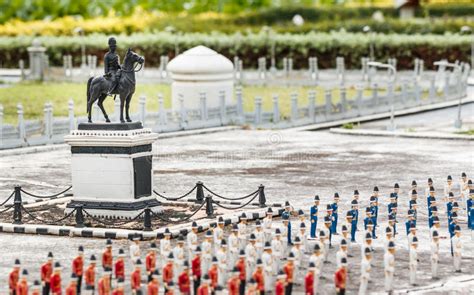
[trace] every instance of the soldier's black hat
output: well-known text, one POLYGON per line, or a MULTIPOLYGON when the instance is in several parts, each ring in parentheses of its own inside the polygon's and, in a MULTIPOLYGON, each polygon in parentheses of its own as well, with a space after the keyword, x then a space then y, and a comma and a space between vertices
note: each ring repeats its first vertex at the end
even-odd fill
POLYGON ((178 242, 183 242, 184 244, 184 236, 180 234, 178 237, 178 242))
POLYGON ((160 274, 159 270, 157 269, 156 268, 152 275, 153 278, 158 278, 160 274))
POLYGON ((346 225, 342 225, 342 230, 343 232, 347 232, 348 230, 347 226, 346 225))
POLYGON ((456 212, 452 212, 451 217, 452 219, 453 217, 453 219, 458 217, 458 214, 456 212))
POLYGON ((418 239, 415 235, 415 237, 413 237, 412 242, 413 244, 417 244, 418 243, 418 239))
POLYGON ((456 225, 454 231, 456 232, 460 232, 461 230, 460 226, 458 225, 456 225))
POLYGON ((60 263, 58 262, 60 261, 56 261, 54 265, 54 269, 60 269, 61 267, 60 263))
POLYGON ((263 263, 261 259, 259 257, 256 262, 256 265, 259 266, 263 265, 263 263))
POLYGON ((459 208, 459 206, 458 202, 453 202, 453 206, 452 204, 453 208, 459 208))
POLYGON ((301 240, 300 237, 297 236, 294 241, 295 244, 301 244, 301 240))
POLYGON ((84 251, 84 250, 83 246, 79 246, 78 248, 78 252, 83 253, 84 251))
POLYGON ((192 222, 192 226, 191 226, 193 229, 198 227, 197 223, 194 221, 192 222))
POLYGON ((327 204, 326 209, 328 211, 333 211, 333 209, 330 204, 327 204))
POLYGON ((239 257, 245 257, 245 252, 242 248, 239 253, 239 257))
POLYGON ((408 211, 408 216, 413 216, 414 214, 414 210, 410 209, 408 211))
POLYGON ((434 230, 432 236, 435 237, 439 237, 438 231, 435 230, 435 232, 434 230))
POLYGON ((155 242, 152 242, 150 246, 150 249, 153 250, 157 249, 157 246, 155 242))
POLYGON ((434 192, 435 190, 433 186, 430 186, 430 190, 429 188, 430 192, 434 192))
POLYGON ((320 246, 317 242, 314 246, 314 251, 316 251, 320 250, 320 246))
POLYGON ((324 222, 326 223, 330 223, 331 222, 331 218, 329 216, 325 216, 324 218, 324 222))
POLYGON ((106 244, 107 247, 109 247, 113 244, 112 243, 111 239, 107 239, 106 244))
POLYGON ((378 186, 374 186, 373 190, 374 192, 378 192, 379 190, 378 186))
POLYGON ((368 231, 365 236, 365 240, 371 240, 372 238, 372 236, 368 231))
MULTIPOLYGON (((142 264, 141 259, 138 258, 135 263, 135 265, 141 265, 142 264)), ((172 253, 170 253, 170 256, 172 256, 172 253)), ((168 259, 173 259, 169 257, 168 259)))
POLYGON ((468 184, 472 184, 472 180, 470 178, 468 181, 468 184))
POLYGON ((454 196, 453 192, 449 192, 448 197, 454 197, 454 196))
POLYGON ((340 198, 339 194, 336 192, 334 194, 334 198, 336 199, 340 198))
POLYGON ((172 252, 170 252, 167 258, 168 258, 169 262, 170 261, 174 259, 174 256, 172 252))
POLYGON ((359 191, 358 190, 354 190, 354 195, 359 195, 359 191))
POLYGON ((325 231, 321 230, 320 231, 320 237, 325 237, 326 235, 325 231))
POLYGON ((370 207, 366 207, 366 211, 365 209, 366 213, 367 213, 371 212, 371 208, 370 207))
POLYGON ((256 284, 256 282, 254 278, 252 278, 249 280, 249 284, 254 285, 256 284))
POLYGON ((391 227, 387 226, 385 230, 386 233, 392 233, 392 231, 391 227))
POLYGON ((304 222, 300 223, 300 228, 306 228, 306 226, 304 222))
POLYGON ((467 177, 466 173, 464 172, 462 172, 461 177, 467 177))
POLYGON ((279 270, 277 277, 277 279, 282 279, 286 278, 286 274, 282 271, 284 270, 279 270))
POLYGON ((341 240, 340 244, 343 245, 347 245, 347 243, 346 239, 341 239, 341 240))
POLYGON ((374 224, 372 220, 368 220, 367 225, 369 226, 373 226, 374 224))
POLYGON ((416 186, 417 184, 416 180, 413 180, 411 184, 412 186, 416 186))
POLYGON ((349 211, 346 212, 346 217, 354 218, 353 217, 353 216, 351 212, 349 211))
POLYGON ((410 229, 416 229, 416 225, 413 223, 410 224, 410 229))
POLYGON ((375 196, 371 196, 370 198, 370 202, 376 202, 376 197, 375 196))
POLYGON ((395 183, 394 186, 394 188, 399 188, 399 184, 397 183, 395 183))
POLYGON ((310 270, 314 270, 316 268, 314 263, 312 262, 309 263, 309 268, 310 270))
POLYGON ((108 45, 116 45, 116 39, 114 37, 110 37, 108 40, 108 45))
POLYGON ((171 282, 168 282, 168 287, 172 287, 170 288, 174 287, 175 283, 173 281, 169 281, 171 282))
POLYGON ((470 189, 469 192, 470 195, 474 194, 474 189, 470 189))
POLYGON ((393 214, 389 214, 388 217, 389 222, 391 220, 395 220, 395 216, 393 214))
POLYGON ((265 242, 264 247, 264 249, 269 250, 267 249, 271 249, 271 245, 270 242, 266 241, 268 242, 265 242))
POLYGON ((290 205, 289 201, 285 201, 285 207, 289 207, 290 205))
POLYGON ((33 286, 34 285, 35 287, 39 287, 40 285, 40 284, 39 280, 34 280, 33 286))
POLYGON ((208 274, 204 274, 203 279, 206 281, 210 280, 210 278, 208 274))
POLYGON ((53 256, 52 252, 48 252, 48 256, 47 254, 48 259, 52 259, 53 257, 53 256))
POLYGON ((417 201, 415 200, 410 200, 409 203, 411 205, 416 205, 417 203, 417 201))
POLYGON ((277 235, 281 235, 281 231, 278 227, 275 231, 276 236, 277 235))
POLYGON ((169 229, 167 228, 165 228, 164 234, 165 236, 170 235, 171 235, 171 233, 169 229))
POLYGON ((447 178, 447 180, 452 180, 452 179, 451 175, 448 175, 447 178))
POLYGON ((255 234, 251 233, 253 234, 250 234, 249 240, 251 241, 255 241, 256 239, 256 238, 255 234))
POLYGON ((344 256, 341 260, 341 264, 343 265, 347 264, 347 260, 344 256))
POLYGON ((314 200, 315 201, 319 201, 320 199, 319 195, 315 195, 314 200))
POLYGON ((119 251, 118 256, 121 257, 125 257, 125 253, 123 249, 119 249, 119 251))
POLYGON ((213 256, 212 259, 212 263, 217 263, 218 261, 217 257, 215 256, 213 256))
POLYGON ((227 243, 225 239, 222 239, 221 243, 221 247, 227 247, 227 243))
POLYGON ((232 231, 238 231, 238 227, 237 224, 234 224, 232 227, 232 231))
POLYGON ((390 249, 394 249, 395 247, 395 243, 392 241, 390 241, 388 245, 389 250, 390 249))
POLYGON ((71 275, 71 278, 74 282, 77 278, 77 277, 76 273, 73 272, 71 275))
POLYGON ((195 250, 196 253, 201 253, 201 247, 199 246, 197 246, 195 250))
POLYGON ((183 266, 186 268, 190 267, 189 266, 189 264, 188 260, 184 260, 183 262, 183 266))
POLYGON ((247 217, 245 213, 246 212, 242 213, 240 219, 243 220, 247 220, 247 217))
POLYGON ((288 221, 289 219, 289 215, 286 214, 282 216, 282 220, 284 221, 288 221))
POLYGON ((399 204, 395 203, 393 204, 392 205, 392 209, 393 209, 398 207, 398 205, 399 204))
POLYGON ((97 261, 96 257, 93 253, 90 258, 90 261, 94 263, 95 262, 97 261))
POLYGON ((224 222, 224 220, 222 216, 221 215, 218 219, 218 223, 223 224, 224 222))
POLYGON ((417 195, 417 191, 416 190, 412 190, 411 195, 417 195))
POLYGON ((212 231, 211 230, 207 230, 205 235, 206 237, 207 238, 213 237, 212 236, 212 231))
POLYGON ((433 183, 433 182, 432 178, 428 178, 428 183, 433 183))
POLYGON ((437 216, 433 216, 433 223, 439 223, 439 217, 437 216))
POLYGON ((367 246, 364 250, 364 252, 366 255, 371 253, 372 252, 370 248, 368 247, 367 246))
POLYGON ((261 223, 260 220, 257 220, 256 222, 256 226, 259 227, 261 227, 261 223))
POLYGON ((304 211, 301 209, 298 210, 298 215, 301 216, 305 215, 304 214, 304 211))
POLYGON ((428 197, 428 200, 431 204, 431 202, 435 202, 436 200, 437 199, 433 196, 429 196, 431 197, 428 197))
POLYGON ((28 274, 28 273, 27 269, 23 269, 22 274, 23 276, 27 276, 28 274))
POLYGON ((356 201, 355 199, 351 201, 351 205, 357 205, 358 204, 357 199, 356 201))
POLYGON ((294 260, 295 258, 295 256, 293 252, 290 252, 289 257, 288 255, 288 260, 294 260))
POLYGON ((270 214, 274 213, 273 212, 272 208, 270 206, 267 211, 267 215, 270 214))
POLYGON ((432 212, 437 212, 438 211, 437 206, 432 206, 431 209, 432 212))

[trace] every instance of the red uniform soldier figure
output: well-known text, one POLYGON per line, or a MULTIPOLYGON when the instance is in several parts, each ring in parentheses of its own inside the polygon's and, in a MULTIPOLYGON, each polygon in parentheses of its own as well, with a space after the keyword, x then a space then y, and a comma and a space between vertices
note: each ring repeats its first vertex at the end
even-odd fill
POLYGON ((305 279, 305 295, 314 295, 315 291, 314 289, 315 273, 315 265, 312 261, 309 265, 308 273, 306 274, 305 279))
POLYGON ((140 259, 137 259, 136 263, 135 264, 135 268, 131 275, 131 280, 132 294, 136 295, 140 295, 142 294, 141 285, 141 267, 142 263, 140 259))
POLYGON ((50 293, 50 280, 53 270, 53 254, 49 251, 47 258, 47 262, 45 262, 41 267, 41 271, 40 269, 41 275, 42 289, 43 295, 49 295, 50 293))
POLYGON ((111 270, 106 268, 98 282, 98 291, 99 295, 110 295, 111 287, 110 289, 111 282, 110 284, 111 270))
POLYGON ((73 272, 71 276, 70 284, 67 287, 65 293, 65 295, 75 295, 79 294, 77 292, 78 278, 76 274, 76 273, 73 272))
POLYGON ((236 261, 236 266, 239 272, 239 281, 240 279, 239 288, 239 293, 240 295, 244 295, 245 294, 246 282, 246 268, 245 251, 243 250, 241 250, 239 254, 239 258, 237 262, 236 261))
MULTIPOLYGON (((112 269, 113 267, 113 262, 112 245, 112 241, 109 239, 107 239, 106 244, 106 248, 103 253, 102 256, 102 266, 104 271, 107 269, 112 269)), ((110 284, 111 282, 111 276, 110 278, 110 284)))
POLYGON ((156 253, 157 247, 155 243, 153 242, 152 242, 148 253, 146 256, 146 269, 148 277, 148 282, 152 281, 152 276, 156 268, 156 253))
POLYGON ((119 249, 118 258, 115 263, 115 278, 118 280, 125 280, 125 265, 124 261, 125 253, 123 249, 119 249))
POLYGON ((117 283, 117 285, 113 292, 112 291, 112 295, 123 295, 125 294, 124 289, 124 281, 123 279, 119 279, 117 283))
POLYGON ((341 264, 340 268, 336 270, 334 280, 336 289, 336 293, 341 295, 346 293, 345 292, 346 287, 347 271, 347 261, 346 257, 341 259, 341 264))
POLYGON ((284 265, 283 270, 286 275, 286 284, 285 288, 286 288, 285 294, 292 294, 292 290, 294 278, 294 261, 295 257, 293 252, 292 251, 289 255, 287 263, 284 265))
POLYGON ((50 279, 51 293, 53 295, 61 295, 62 293, 61 280, 61 270, 62 270, 61 266, 59 262, 55 262, 53 270, 53 274, 52 274, 50 279))
POLYGON ((41 287, 40 289, 41 284, 40 284, 39 280, 35 280, 33 284, 32 290, 31 291, 31 295, 40 295, 41 293, 40 291, 41 287))
POLYGON ((81 289, 83 272, 84 264, 84 258, 83 260, 84 251, 83 246, 79 246, 78 250, 78 254, 76 258, 73 261, 72 269, 72 273, 76 275, 76 290, 77 294, 81 294, 81 289))
POLYGON ((211 293, 210 279, 209 275, 205 274, 203 277, 203 281, 201 285, 198 289, 196 294, 194 295, 210 295, 211 293))
POLYGON ((152 276, 152 280, 148 283, 147 290, 147 295, 158 295, 159 293, 159 272, 157 269, 153 272, 152 276))
POLYGON ((189 269, 189 264, 187 260, 186 259, 183 263, 183 270, 179 276, 178 277, 178 286, 180 293, 186 295, 190 295, 191 293, 191 288, 190 284, 191 284, 190 280, 189 269))
POLYGON ((96 259, 95 255, 91 255, 90 262, 90 263, 87 269, 86 268, 85 276, 86 290, 91 291, 92 295, 95 289, 95 275, 96 259))
POLYGON ((16 289, 16 295, 28 295, 28 284, 27 280, 28 276, 28 272, 25 268, 22 272, 21 279, 17 284, 16 289))
POLYGON ((210 288, 211 290, 215 290, 218 284, 218 261, 216 257, 214 256, 213 255, 211 266, 208 272, 208 276, 210 280, 210 284, 209 282, 210 288))
POLYGON ((15 259, 15 261, 13 269, 10 273, 9 276, 9 292, 11 295, 15 295, 16 293, 16 287, 18 283, 20 274, 20 263, 19 259, 15 259))
POLYGON ((257 259, 256 264, 256 269, 252 276, 252 277, 255 281, 257 285, 257 288, 258 294, 263 295, 265 294, 264 276, 263 269, 263 263, 261 259, 257 259))
POLYGON ((286 276, 285 274, 281 269, 278 274, 276 283, 275 284, 275 295, 284 295, 285 293, 285 286, 286 276))
POLYGON ((193 283, 194 287, 193 289, 195 295, 200 284, 201 282, 201 250, 200 246, 197 246, 195 252, 195 256, 192 260, 192 267, 193 283))
POLYGON ((231 276, 227 283, 228 285, 228 294, 231 295, 239 295, 240 288, 240 284, 239 271, 236 266, 234 268, 231 273, 231 276))
POLYGON ((163 281, 165 293, 166 293, 168 289, 168 285, 173 281, 173 263, 174 257, 172 253, 170 253, 168 257, 167 262, 163 268, 163 281))

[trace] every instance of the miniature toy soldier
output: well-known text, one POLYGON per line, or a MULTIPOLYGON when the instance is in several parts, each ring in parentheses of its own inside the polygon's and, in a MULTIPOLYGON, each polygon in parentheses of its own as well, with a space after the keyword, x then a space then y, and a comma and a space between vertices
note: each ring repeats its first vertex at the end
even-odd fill
POLYGON ((247 286, 247 291, 242 294, 249 295, 255 295, 259 294, 257 290, 257 286, 256 281, 252 278, 251 278, 248 283, 247 286))
POLYGON ((303 210, 301 209, 298 210, 298 215, 299 223, 306 223, 305 216, 305 214, 303 210))
POLYGON ((474 239, 474 196, 474 191, 472 188, 469 192, 469 199, 467 202, 467 207, 468 225, 469 230, 470 228, 471 234, 471 239, 474 239))
POLYGON ((406 234, 408 235, 412 226, 413 225, 416 229, 416 220, 414 216, 414 212, 413 209, 409 209, 408 212, 408 219, 405 223, 406 229, 406 234))
POLYGON ((174 295, 175 293, 175 285, 173 281, 171 281, 168 285, 166 290, 165 295, 174 295))
POLYGON ((452 257, 454 255, 453 250, 454 252, 453 245, 453 240, 452 242, 454 235, 455 237, 455 229, 457 225, 458 221, 458 218, 456 213, 453 213, 452 216, 452 220, 449 224, 449 227, 448 227, 450 235, 451 243, 451 253, 452 257))
POLYGON ((54 295, 61 295, 62 293, 61 288, 61 270, 62 270, 61 266, 59 262, 55 262, 53 270, 53 274, 52 274, 50 279, 51 289, 51 294, 54 295))
POLYGON ((229 262, 231 266, 234 266, 238 258, 239 250, 240 250, 239 246, 239 240, 237 235, 238 231, 238 227, 235 223, 232 228, 231 234, 229 235, 228 240, 229 258, 229 262))
POLYGON ((137 259, 134 265, 134 270, 131 274, 131 284, 132 294, 136 295, 140 295, 142 294, 141 285, 141 267, 142 263, 140 259, 137 259))
POLYGON ((396 231, 396 220, 394 215, 393 214, 389 214, 388 217, 388 221, 389 225, 391 228, 392 234, 395 239, 395 237, 397 232, 396 231))
POLYGON ((283 219, 286 215, 288 218, 288 220, 291 216, 292 211, 293 213, 293 208, 290 204, 289 201, 285 201, 285 207, 283 212, 281 216, 282 216, 283 219))
POLYGON ((384 256, 384 260, 385 282, 385 291, 392 295, 393 292, 393 279, 395 268, 395 260, 394 256, 395 250, 395 245, 393 241, 390 241, 388 245, 387 251, 385 252, 384 256))
POLYGON ((254 279, 257 285, 257 290, 259 295, 264 295, 265 293, 265 283, 264 278, 263 263, 261 259, 257 259, 256 266, 256 268, 252 275, 252 279, 254 279))
POLYGON ((409 250, 409 262, 410 280, 410 284, 412 285, 416 285, 416 277, 418 256, 417 252, 418 242, 418 237, 414 236, 411 243, 409 250))
POLYGON ((431 249, 431 262, 432 278, 437 280, 438 276, 438 272, 439 252, 439 236, 438 231, 434 230, 432 234, 431 249))
POLYGON ((130 257, 132 262, 133 263, 139 259, 140 259, 141 255, 140 250, 140 236, 136 235, 134 235, 132 239, 132 243, 129 248, 130 253, 130 257))
POLYGON ((284 252, 283 243, 281 240, 281 233, 279 228, 277 228, 275 232, 275 235, 271 243, 272 250, 272 254, 273 258, 276 263, 274 265, 274 271, 276 274, 278 264, 281 260, 284 252))
POLYGON ((194 284, 194 294, 196 293, 201 281, 201 274, 202 276, 201 267, 201 249, 198 245, 195 250, 195 254, 193 258, 191 263, 192 269, 192 276, 194 284))
POLYGON ((366 210, 366 217, 364 220, 364 227, 365 231, 370 233, 373 236, 375 236, 375 228, 373 220, 372 211, 370 207, 367 207, 366 210))
POLYGON ((292 245, 292 238, 291 234, 292 230, 291 221, 290 221, 288 216, 286 215, 284 215, 283 219, 282 217, 283 226, 281 230, 283 238, 285 242, 283 243, 284 251, 286 254, 288 247, 292 245))
POLYGON ((227 272, 228 266, 230 263, 228 265, 227 252, 227 243, 224 238, 221 242, 221 246, 217 253, 218 267, 218 285, 223 285, 226 283, 227 279, 227 272))
POLYGON ((125 295, 124 288, 124 280, 120 280, 122 279, 118 280, 117 285, 115 289, 112 294, 113 295, 125 295))
POLYGON ((196 222, 193 222, 191 227, 191 231, 187 234, 187 239, 188 255, 188 259, 191 260, 194 254, 194 252, 196 248, 198 245, 198 240, 197 236, 198 230, 198 226, 196 222))
POLYGON ((306 274, 304 279, 305 283, 305 295, 312 295, 316 294, 317 290, 317 286, 315 284, 315 276, 316 268, 314 264, 315 263, 309 263, 309 266, 307 274, 306 274))
POLYGON ((228 289, 228 294, 231 295, 239 295, 240 293, 240 285, 239 272, 236 266, 231 271, 231 276, 228 281, 227 283, 228 289))
POLYGON ((433 201, 431 207, 431 216, 429 218, 429 223, 430 229, 433 225, 433 222, 435 217, 438 217, 438 209, 436 205, 433 204, 436 204, 435 201, 433 201))
POLYGON ((210 295, 212 289, 210 285, 210 279, 208 275, 206 273, 203 278, 203 282, 200 287, 199 287, 196 295, 210 295))
POLYGON ((152 277, 154 272, 156 268, 156 251, 157 247, 155 243, 153 241, 150 246, 150 248, 146 256, 145 261, 146 269, 148 277, 148 282, 152 281, 153 278, 152 277))
POLYGON ((65 291, 65 295, 75 295, 79 293, 77 293, 78 283, 77 276, 74 272, 73 274, 72 272, 70 282, 65 291))
POLYGON ((451 215, 453 207, 454 196, 453 192, 449 192, 447 196, 447 203, 446 201, 447 212, 446 210, 448 221, 451 221, 451 215))
POLYGON ((454 213, 458 214, 458 217, 460 213, 459 210, 459 203, 455 201, 454 200, 452 207, 452 211, 451 216, 454 213))
POLYGON ((209 229, 206 233, 204 241, 201 244, 202 253, 201 262, 201 270, 203 274, 207 274, 210 267, 212 259, 212 254, 214 250, 212 246, 212 240, 213 238, 212 233, 209 229))
POLYGON ((294 278, 295 271, 295 267, 294 263, 295 261, 295 257, 293 253, 290 253, 288 257, 288 262, 284 265, 283 270, 286 276, 286 282, 285 286, 286 286, 285 290, 285 294, 292 294, 292 290, 295 277, 294 278))
POLYGON ((414 190, 411 190, 409 198, 410 202, 409 205, 410 205, 409 209, 413 209, 411 205, 411 201, 415 201, 416 204, 417 200, 418 194, 417 196, 417 191, 413 189, 414 190))
POLYGON ((435 195, 435 191, 433 186, 432 185, 429 189, 429 194, 427 198, 428 218, 429 217, 431 217, 431 214, 432 202, 436 202, 435 195))
POLYGON ((319 195, 316 195, 314 199, 314 204, 310 209, 310 215, 311 225, 310 234, 311 238, 316 238, 317 229, 318 215, 318 208, 320 201, 319 195))
POLYGON ((394 186, 394 190, 393 195, 394 193, 397 203, 398 201, 399 192, 400 188, 398 183, 395 183, 394 186))
POLYGON ((89 291, 90 295, 94 293, 95 285, 95 275, 96 259, 95 255, 91 255, 90 259, 90 263, 88 267, 85 272, 85 278, 86 290, 89 291))
POLYGON ((257 220, 256 223, 256 229, 254 234, 255 234, 256 241, 255 245, 257 252, 257 256, 260 258, 263 252, 263 249, 265 241, 265 237, 262 226, 260 220, 257 220))
POLYGON ((212 290, 217 287, 218 283, 218 261, 217 257, 213 256, 211 264, 211 267, 209 268, 208 275, 207 273, 204 277, 204 281, 205 279, 205 277, 208 276, 210 281, 210 286, 212 290))
POLYGON ((304 254, 301 248, 301 240, 297 237, 296 237, 292 248, 290 253, 292 253, 294 257, 295 278, 294 280, 296 282, 300 278, 302 278, 302 273, 300 273, 301 268, 304 254))
MULTIPOLYGON (((190 295, 191 293, 191 281, 189 271, 189 264, 187 260, 183 261, 182 270, 178 277, 178 286, 180 293, 186 295, 190 295)), ((194 291, 194 294, 196 294, 196 291, 194 291)), ((196 286, 196 284, 193 285, 196 286)))
POLYGON ((352 215, 351 226, 351 241, 354 242, 355 242, 355 234, 357 230, 358 218, 359 213, 358 212, 358 203, 356 199, 355 199, 351 201, 351 209, 350 211, 352 215))
POLYGON ((266 215, 266 216, 263 220, 263 229, 265 238, 265 242, 267 241, 271 241, 272 237, 272 221, 273 212, 271 208, 268 208, 266 215))
POLYGON ((159 272, 156 268, 152 275, 152 281, 149 282, 147 286, 147 295, 158 295, 159 293, 159 272))
POLYGON ((468 180, 467 176, 465 172, 462 172, 460 181, 459 182, 460 195, 462 204, 465 204, 466 200, 467 197, 468 199, 469 191, 468 180))
POLYGON ((15 259, 15 261, 13 269, 10 273, 9 276, 9 293, 13 295, 16 295, 16 287, 18 283, 20 276, 20 261, 19 259, 15 259))
POLYGON ((370 206, 369 204, 371 218, 373 225, 373 234, 374 238, 377 238, 376 234, 377 218, 378 207, 376 204, 376 198, 375 196, 371 196, 370 199, 370 206))
POLYGON ((82 277, 83 276, 84 262, 83 255, 84 257, 84 250, 83 246, 79 246, 78 251, 78 253, 76 257, 73 261, 72 268, 72 273, 76 275, 76 280, 77 280, 76 284, 77 288, 76 293, 79 294, 81 293, 82 277))
POLYGON ((428 177, 427 184, 425 191, 425 196, 429 196, 430 194, 430 189, 433 185, 433 181, 430 177, 429 179, 428 177))
POLYGON ((407 235, 408 243, 408 249, 410 249, 411 245, 412 244, 414 239, 416 236, 416 228, 414 224, 411 224, 409 231, 409 234, 407 235))
POLYGON ((453 191, 453 183, 451 175, 448 175, 447 178, 447 182, 444 187, 444 196, 445 198, 448 197, 449 193, 453 191))
POLYGON ((275 295, 284 295, 286 290, 285 285, 286 276, 284 272, 280 270, 277 276, 277 280, 275 286, 275 295))
POLYGON ((269 242, 266 242, 264 248, 264 253, 262 254, 262 258, 264 277, 265 291, 270 291, 272 290, 273 282, 273 275, 275 271, 275 264, 279 264, 274 260, 272 253, 272 248, 269 242))
POLYGON ((359 213, 359 209, 358 204, 359 200, 359 191, 357 190, 355 190, 353 196, 353 200, 351 201, 351 205, 354 204, 358 205, 356 207, 357 208, 352 208, 354 211, 354 209, 356 210, 352 213, 354 214, 353 219, 357 220, 356 221, 356 231, 357 229, 359 213), (355 201, 353 204, 352 201, 355 201))
POLYGON ((246 263, 246 254, 244 250, 240 250, 238 262, 237 260, 235 267, 237 268, 238 272, 238 277, 240 282, 239 285, 239 294, 241 295, 245 295, 246 281, 247 274, 246 263))
MULTIPOLYGON (((166 261, 168 262, 164 265, 163 269, 162 274, 163 272, 163 283, 165 292, 167 292, 169 288, 169 284, 173 281, 174 273, 174 258, 173 253, 170 253, 166 261)), ((184 265, 184 260, 183 263, 184 265)))
POLYGON ((121 280, 125 280, 125 263, 124 261, 125 253, 123 249, 119 249, 118 257, 115 263, 115 269, 114 267, 115 273, 115 277, 117 281, 121 280))
POLYGON ((360 287, 359 285, 359 295, 362 295, 367 294, 367 288, 370 277, 371 267, 372 250, 368 247, 366 247, 363 253, 364 253, 361 264, 360 287))
POLYGON ((391 214, 393 212, 393 208, 397 206, 397 195, 395 193, 391 193, 390 196, 390 203, 388 205, 388 214, 391 214))
POLYGON ((436 216, 432 218, 433 225, 430 229, 430 231, 431 237, 434 230, 438 231, 439 234, 440 230, 439 232, 440 227, 440 223, 439 218, 440 217, 436 216))
POLYGON ((388 251, 388 247, 390 242, 394 241, 393 232, 392 228, 389 224, 385 229, 385 233, 384 248, 385 251, 388 251))
POLYGON ((160 240, 160 249, 161 259, 162 261, 166 261, 171 251, 171 242, 170 244, 171 233, 168 228, 166 228, 163 237, 164 235, 164 238, 160 240))
MULTIPOLYGON (((348 224, 343 224, 341 227, 342 239, 348 240, 349 239, 348 228, 348 224)), ((350 226, 350 223, 349 224, 350 226)))
MULTIPOLYGON (((106 244, 106 248, 102 255, 102 267, 104 271, 107 269, 112 269, 113 265, 112 243, 113 242, 109 239, 107 239, 106 244)), ((134 261, 136 260, 131 260, 134 261)))
MULTIPOLYGON (((333 220, 332 219, 332 208, 331 211, 328 211, 328 216, 327 214, 324 218, 324 225, 323 229, 325 232, 326 236, 328 239, 329 247, 332 247, 332 232, 331 228, 333 220)), ((329 204, 328 207, 330 208, 329 204)))
MULTIPOLYGON (((172 253, 173 253, 174 261, 173 272, 174 276, 173 281, 178 281, 178 277, 179 275, 182 271, 183 263, 185 260, 185 252, 184 245, 185 243, 184 238, 181 234, 178 238, 176 247, 174 247, 172 253)), ((191 256, 190 259, 192 258, 191 256)))
POLYGON ((27 283, 28 275, 28 271, 25 269, 23 269, 21 277, 19 281, 16 286, 16 295, 28 295, 28 281, 27 283))
POLYGON ((111 287, 110 288, 111 282, 110 284, 111 271, 108 269, 107 269, 103 271, 103 273, 102 278, 99 279, 98 284, 98 294, 101 295, 109 295, 111 290, 110 291, 111 287))
POLYGON ((40 292, 40 284, 39 280, 35 280, 33 284, 32 290, 30 291, 32 291, 30 295, 38 295, 42 294, 40 292))
POLYGON ((348 254, 348 244, 346 239, 341 239, 340 243, 340 247, 336 254, 336 264, 337 268, 340 268, 341 264, 342 258, 346 258, 347 260, 348 254))
POLYGON ((460 225, 456 225, 454 231, 455 231, 455 235, 454 236, 451 240, 452 240, 453 254, 454 252, 453 260, 454 268, 455 272, 460 273, 461 271, 462 248, 461 231, 460 225))
POLYGON ((345 294, 347 277, 347 259, 343 258, 341 261, 341 267, 336 270, 334 277, 335 286, 336 290, 336 294, 345 294))
POLYGON ((329 248, 329 244, 327 236, 325 231, 321 230, 319 234, 319 242, 321 250, 321 253, 323 258, 323 262, 325 263, 329 263, 328 258, 329 248))
POLYGON ((361 256, 363 257, 365 252, 365 248, 369 248, 372 252, 373 251, 372 242, 372 237, 370 232, 368 232, 365 234, 365 238, 363 244, 361 248, 361 256))
POLYGON ((108 39, 109 51, 105 54, 104 59, 104 67, 105 77, 109 78, 113 83, 108 91, 107 95, 112 95, 119 82, 121 74, 120 58, 116 51, 116 38, 112 37, 108 39))
POLYGON ((43 295, 50 294, 50 280, 53 270, 53 256, 52 252, 49 252, 47 258, 47 262, 44 263, 41 267, 41 275, 42 289, 43 295))
POLYGON ((224 218, 221 217, 223 216, 219 216, 219 218, 217 218, 217 225, 214 229, 213 231, 214 233, 214 245, 216 253, 220 248, 221 246, 221 242, 224 238, 224 227, 225 223, 224 222, 224 218))
POLYGON ((309 250, 308 245, 308 241, 306 231, 306 227, 305 223, 301 223, 300 226, 299 230, 296 236, 301 242, 302 244, 301 248, 302 248, 303 253, 307 253, 309 250))
POLYGON ((242 213, 240 217, 240 221, 238 225, 238 232, 237 234, 239 242, 239 249, 244 249, 246 245, 247 233, 247 217, 245 213, 242 213))
POLYGON ((250 235, 249 242, 245 248, 245 252, 247 256, 245 260, 246 260, 246 267, 247 271, 246 273, 247 275, 246 279, 249 280, 254 272, 255 268, 256 261, 258 256, 257 251, 255 246, 256 242, 256 237, 253 233, 250 235))
POLYGON ((411 187, 409 191, 408 192, 408 198, 409 200, 412 196, 412 191, 416 191, 417 189, 417 184, 416 180, 412 180, 411 185, 411 187))
POLYGON ((334 195, 333 203, 331 204, 332 212, 332 217, 331 232, 336 235, 338 234, 337 232, 338 214, 338 203, 340 199, 339 194, 336 192, 334 195))

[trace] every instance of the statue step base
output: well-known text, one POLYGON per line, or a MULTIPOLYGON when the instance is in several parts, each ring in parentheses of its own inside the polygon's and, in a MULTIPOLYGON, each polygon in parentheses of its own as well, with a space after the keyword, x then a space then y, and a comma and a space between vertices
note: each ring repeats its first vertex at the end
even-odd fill
POLYGON ((114 123, 107 123, 103 122, 93 123, 88 123, 84 122, 86 123, 80 123, 78 126, 78 130, 93 130, 100 131, 126 131, 139 129, 143 129, 143 126, 141 122, 136 122, 114 123))

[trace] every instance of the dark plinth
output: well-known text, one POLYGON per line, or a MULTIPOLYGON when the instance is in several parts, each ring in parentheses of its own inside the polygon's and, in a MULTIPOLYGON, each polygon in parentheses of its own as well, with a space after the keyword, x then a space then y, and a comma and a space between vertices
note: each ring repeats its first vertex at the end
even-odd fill
POLYGON ((116 131, 126 131, 130 130, 143 129, 142 123, 140 122, 128 122, 126 123, 80 123, 78 126, 78 130, 95 130, 116 131))

